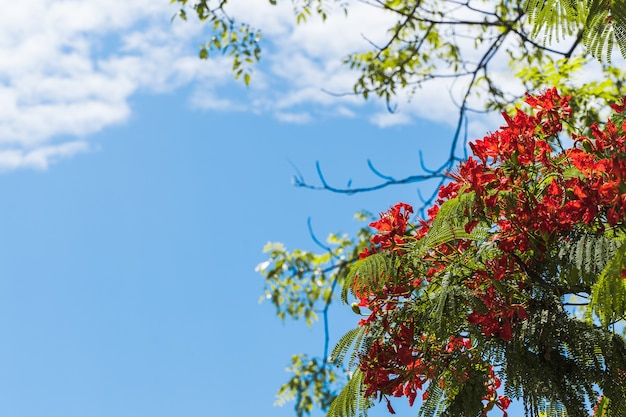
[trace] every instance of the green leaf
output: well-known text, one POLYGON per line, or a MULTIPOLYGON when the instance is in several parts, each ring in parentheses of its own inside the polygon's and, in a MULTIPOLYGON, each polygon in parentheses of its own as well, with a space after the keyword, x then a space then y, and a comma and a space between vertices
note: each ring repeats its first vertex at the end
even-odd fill
POLYGON ((623 239, 620 245, 615 252, 600 274, 596 283, 592 286, 591 301, 589 307, 599 318, 603 326, 607 328, 618 321, 626 319, 626 279, 622 279, 622 271, 626 266, 626 244, 623 239))

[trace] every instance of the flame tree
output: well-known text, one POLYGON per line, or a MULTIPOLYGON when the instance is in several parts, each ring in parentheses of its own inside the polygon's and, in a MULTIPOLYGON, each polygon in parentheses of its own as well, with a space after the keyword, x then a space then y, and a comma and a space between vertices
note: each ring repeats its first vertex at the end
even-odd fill
POLYGON ((552 89, 539 96, 526 98, 532 110, 504 116, 506 124, 494 133, 469 144, 474 154, 450 174, 452 181, 439 189, 437 202, 428 211, 428 219, 410 224, 411 206, 400 202, 369 225, 377 230, 344 281, 344 301, 349 290, 368 313, 337 345, 332 358, 341 362, 351 350, 351 379, 330 407, 329 417, 362 415, 375 399, 386 402, 390 412, 394 413, 390 397, 407 397, 411 406, 419 395, 422 400, 420 416, 479 416, 498 409, 505 415, 512 398, 523 402, 527 415, 589 416, 589 404, 593 404, 596 416, 626 416, 626 342, 621 331, 626 315, 626 125, 624 115, 626 100, 612 107, 616 113, 612 120, 590 126, 591 136, 573 135, 574 146, 564 149, 559 134, 572 117, 568 99, 552 89))

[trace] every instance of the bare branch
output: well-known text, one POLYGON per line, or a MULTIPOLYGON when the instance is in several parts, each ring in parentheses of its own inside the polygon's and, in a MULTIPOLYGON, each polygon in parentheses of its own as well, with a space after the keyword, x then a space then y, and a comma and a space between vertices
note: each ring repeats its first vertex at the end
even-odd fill
POLYGON ((336 193, 346 194, 350 195, 358 193, 373 191, 395 185, 406 184, 421 182, 437 178, 448 178, 444 171, 431 174, 414 175, 399 179, 388 180, 384 182, 370 186, 354 188, 340 188, 329 185, 326 181, 322 172, 319 161, 316 161, 316 168, 321 185, 313 185, 308 183, 301 177, 294 177, 294 186, 314 190, 321 190, 330 191, 336 193))

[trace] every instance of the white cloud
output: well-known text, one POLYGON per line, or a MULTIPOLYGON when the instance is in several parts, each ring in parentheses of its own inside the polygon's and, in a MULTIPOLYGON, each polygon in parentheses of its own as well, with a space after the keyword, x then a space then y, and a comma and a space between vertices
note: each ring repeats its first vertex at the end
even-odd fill
POLYGON ((32 150, 9 149, 5 150, 0 150, 0 170, 10 170, 20 168, 30 168, 42 170, 47 169, 49 165, 58 159, 72 156, 78 153, 86 152, 89 148, 87 143, 83 141, 75 141, 71 142, 67 142, 57 145, 52 145, 42 146, 32 150))
POLYGON ((374 124, 380 127, 388 127, 392 126, 410 124, 412 119, 408 114, 404 113, 393 113, 386 111, 382 111, 375 114, 370 117, 370 121, 374 124))
POLYGON ((191 106, 198 109, 220 111, 243 111, 250 110, 246 106, 230 99, 217 96, 214 92, 209 89, 198 89, 191 95, 190 102, 191 106))
MULTIPOLYGON (((387 126, 409 123, 417 117, 439 123, 456 124, 457 110, 453 100, 460 101, 464 83, 441 80, 428 83, 409 100, 409 91, 398 91, 399 112, 390 114, 382 102, 374 100, 375 106, 365 106, 363 100, 352 93, 352 86, 358 75, 340 63, 348 53, 372 48, 369 42, 382 44, 394 18, 363 2, 352 2, 348 18, 341 12, 332 13, 325 22, 313 15, 305 25, 295 25, 291 2, 279 2, 279 6, 272 6, 266 1, 230 0, 228 6, 230 14, 261 29, 265 33, 262 64, 254 68, 252 87, 245 89, 232 80, 231 64, 227 57, 215 57, 209 62, 197 59, 197 45, 209 38, 205 28, 191 17, 188 22, 171 19, 178 9, 165 0, 0 0, 3 11, 0 17, 0 169, 10 169, 22 166, 45 169, 51 162, 89 149, 88 136, 108 126, 125 122, 132 112, 128 99, 138 93, 158 94, 185 85, 193 85, 189 101, 191 107, 213 111, 245 111, 269 115, 289 123, 309 123, 317 117, 354 117, 359 114, 376 125, 387 126)), ((504 84, 510 77, 503 59, 491 65, 504 84)), ((492 124, 491 119, 471 123, 470 129, 477 132, 492 124)), ((469 53, 478 61, 479 51, 471 52, 473 39, 467 38, 469 53)))
POLYGON ((284 122, 299 124, 304 124, 308 123, 313 119, 309 113, 297 113, 277 112, 276 117, 280 120, 284 122))
POLYGON ((148 0, 27 0, 16 2, 0 1, 3 12, 0 16, 0 154, 0 169, 10 169, 22 166, 45 169, 52 161, 88 150, 87 136, 113 124, 124 122, 131 113, 127 99, 140 90, 158 92, 165 91, 199 78, 227 76, 229 71, 215 66, 204 65, 194 55, 192 38, 201 32, 199 25, 172 24, 170 20, 175 11, 164 2, 148 0), (59 136, 76 138, 59 144, 59 136))
POLYGON ((348 118, 352 118, 356 117, 356 113, 352 110, 346 107, 339 107, 335 109, 334 114, 334 115, 348 118))

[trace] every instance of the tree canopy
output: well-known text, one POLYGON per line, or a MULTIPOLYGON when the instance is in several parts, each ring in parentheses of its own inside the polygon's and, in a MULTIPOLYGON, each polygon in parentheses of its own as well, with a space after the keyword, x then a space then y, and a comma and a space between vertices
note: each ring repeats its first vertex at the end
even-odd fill
POLYGON ((420 392, 423 400, 419 415, 480 416, 497 407, 505 414, 511 399, 523 400, 527 415, 588 416, 588 404, 596 405, 596 416, 626 416, 626 342, 617 327, 626 319, 626 127, 624 115, 626 100, 613 108, 619 113, 601 127, 594 123, 591 137, 575 135, 576 146, 565 149, 558 138, 564 124, 572 120, 568 97, 561 97, 554 88, 542 95, 526 97, 532 110, 505 117, 506 124, 497 132, 470 143, 473 154, 450 175, 452 181, 439 189, 437 202, 428 210, 429 218, 413 226, 409 223, 412 206, 399 202, 370 225, 377 230, 343 282, 345 302, 348 290, 370 314, 339 341, 332 358, 341 361, 352 350, 358 359, 351 364, 352 378, 330 407, 329 417, 352 416, 365 412, 372 397, 385 401, 393 414, 390 398, 406 396, 411 406, 420 392))
MULTIPOLYGON (((499 410, 505 415, 512 399, 521 400, 527 416, 588 416, 626 416, 626 344, 623 333, 626 316, 626 134, 623 72, 610 64, 614 46, 626 57, 626 3, 601 0, 493 0, 372 0, 365 3, 395 17, 385 42, 347 56, 344 62, 360 74, 352 92, 366 98, 380 96, 392 110, 398 92, 414 92, 435 79, 454 78, 464 83, 449 158, 438 168, 397 180, 374 170, 382 182, 366 188, 333 188, 320 173, 320 186, 296 178, 298 186, 348 193, 434 179, 436 192, 421 202, 420 217, 412 218, 414 208, 405 202, 396 204, 352 237, 331 235, 319 254, 299 250, 289 251, 280 243, 266 246, 269 259, 257 268, 266 279, 266 293, 281 318, 303 319, 312 325, 320 311, 326 323, 329 304, 339 296, 362 316, 356 328, 344 335, 331 353, 328 332, 322 356, 293 355, 291 369, 293 376, 279 391, 278 404, 293 400, 299 417, 318 406, 334 417, 363 415, 376 400, 384 402, 393 414, 392 397, 406 397, 409 403, 421 402, 420 416, 479 416, 499 410), (473 156, 458 155, 465 139, 461 132, 470 111, 502 110, 506 124, 494 133, 468 144, 473 156), (522 89, 542 93, 523 95, 493 74, 491 64, 504 57, 522 89), (585 72, 589 55, 601 63, 595 78, 583 84, 575 82, 576 75, 585 72), (612 103, 613 116, 606 122, 606 110, 598 102, 612 103)), ((254 63, 261 58, 261 33, 228 13, 228 1, 171 0, 181 6, 180 16, 185 20, 190 12, 211 25, 214 37, 199 51, 202 59, 217 50, 232 56, 234 75, 250 83, 254 63)), ((292 1, 297 23, 304 23, 312 16, 350 10, 350 2, 336 0, 292 1)))
MULTIPOLYGON (((464 128, 470 113, 513 108, 523 97, 523 92, 556 85, 563 94, 571 95, 575 116, 582 126, 599 119, 596 100, 616 101, 623 95, 624 72, 610 65, 613 50, 618 46, 623 56, 625 51, 626 8, 622 1, 588 0, 498 0, 494 1, 474 0, 292 0, 295 21, 302 25, 316 16, 324 20, 333 13, 349 13, 354 3, 364 3, 380 13, 393 17, 385 39, 371 46, 369 50, 357 51, 345 57, 344 63, 359 74, 351 93, 366 98, 378 97, 386 102, 390 110, 396 109, 395 97, 401 93, 410 96, 431 82, 454 79, 457 87, 454 98, 458 107, 456 130, 449 143, 450 156, 439 164, 438 174, 444 173, 465 157, 463 146, 466 140, 464 128), (583 83, 577 82, 585 72, 589 52, 601 61, 599 74, 583 83), (513 77, 504 77, 494 69, 499 62, 507 62, 513 77)), ((214 53, 228 54, 232 59, 235 77, 243 79, 247 85, 253 77, 254 65, 262 56, 263 33, 229 12, 229 7, 237 0, 170 0, 180 7, 179 16, 184 19, 194 16, 206 23, 213 35, 200 49, 200 58, 207 58, 214 53)), ((360 188, 337 188, 320 178, 319 186, 296 177, 297 186, 351 193, 430 179, 437 176, 425 173, 398 179, 389 174, 380 183, 360 188)), ((272 4, 277 5, 279 0, 268 0, 272 4)))

